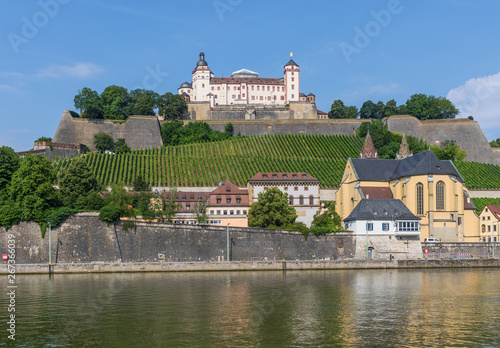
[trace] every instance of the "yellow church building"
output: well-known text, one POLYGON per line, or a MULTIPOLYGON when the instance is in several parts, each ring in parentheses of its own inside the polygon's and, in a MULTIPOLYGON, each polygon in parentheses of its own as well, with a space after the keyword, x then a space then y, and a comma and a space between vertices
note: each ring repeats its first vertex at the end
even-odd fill
POLYGON ((468 191, 460 174, 451 161, 439 160, 430 150, 414 155, 410 155, 405 137, 403 140, 400 152, 395 160, 377 158, 377 152, 368 133, 359 159, 349 158, 344 172, 342 181, 336 195, 336 210, 343 220, 348 216, 362 199, 400 199, 408 208, 411 212, 421 219, 421 241, 430 237, 437 238, 446 242, 479 242, 479 218, 475 212, 475 208, 468 195, 468 191))

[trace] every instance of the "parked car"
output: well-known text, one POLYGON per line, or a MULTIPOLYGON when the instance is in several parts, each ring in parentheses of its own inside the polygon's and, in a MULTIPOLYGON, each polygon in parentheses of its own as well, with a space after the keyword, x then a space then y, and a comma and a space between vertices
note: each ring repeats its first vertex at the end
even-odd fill
POLYGON ((439 239, 435 238, 425 238, 424 242, 429 243, 439 243, 440 241, 439 239))

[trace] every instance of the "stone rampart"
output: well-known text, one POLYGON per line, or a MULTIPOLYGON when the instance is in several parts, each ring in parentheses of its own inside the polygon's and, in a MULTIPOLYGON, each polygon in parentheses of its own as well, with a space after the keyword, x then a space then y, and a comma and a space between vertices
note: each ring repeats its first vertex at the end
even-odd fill
MULTIPOLYGON (((137 222, 136 229, 124 230, 122 222, 108 225, 98 219, 98 213, 80 213, 70 217, 59 227, 51 231, 51 248, 52 262, 70 263, 75 262, 153 262, 164 261, 169 262, 218 261, 227 260, 227 232, 226 227, 165 224, 137 222)), ((318 238, 310 235, 306 240, 299 232, 278 231, 253 228, 245 228, 229 227, 231 260, 238 261, 318 260, 328 260, 347 257, 354 251, 352 235, 348 233, 322 236, 318 238)), ((15 235, 16 253, 16 264, 35 263, 47 263, 49 258, 49 231, 42 239, 38 225, 23 222, 6 231, 0 227, 0 244, 3 251, 7 249, 8 234, 15 235)))
POLYGON ((63 114, 59 125, 53 138, 53 142, 71 144, 83 144, 87 146, 92 150, 95 150, 94 141, 94 135, 99 132, 103 132, 111 135, 115 141, 120 138, 124 138, 127 145, 134 149, 153 148, 162 146, 162 141, 159 123, 157 118, 153 116, 132 116, 124 122, 115 122, 107 120, 94 120, 79 118, 73 118, 67 109, 63 114))
MULTIPOLYGON (((225 126, 230 121, 233 125, 235 134, 239 134, 248 136, 266 134, 325 134, 354 135, 361 123, 370 120, 350 119, 298 119, 300 112, 304 118, 308 117, 314 105, 309 103, 302 103, 290 104, 290 111, 280 109, 272 110, 268 107, 255 108, 252 113, 248 106, 243 107, 235 106, 226 108, 216 107, 211 111, 208 103, 190 103, 189 113, 191 120, 186 121, 202 120, 208 123, 214 130, 223 131, 225 126)), ((427 141, 432 145, 437 142, 442 143, 447 140, 455 140, 460 147, 467 152, 466 160, 497 164, 500 165, 500 149, 492 149, 477 122, 469 119, 431 120, 422 121, 407 115, 393 116, 386 119, 389 130, 403 134, 411 135, 427 141)), ((132 149, 149 148, 162 146, 162 141, 159 122, 156 117, 148 116, 132 116, 124 122, 120 123, 104 120, 91 120, 72 117, 69 112, 65 111, 54 136, 53 142, 72 144, 84 144, 94 151, 93 136, 100 131, 111 134, 114 139, 123 138, 132 149)))

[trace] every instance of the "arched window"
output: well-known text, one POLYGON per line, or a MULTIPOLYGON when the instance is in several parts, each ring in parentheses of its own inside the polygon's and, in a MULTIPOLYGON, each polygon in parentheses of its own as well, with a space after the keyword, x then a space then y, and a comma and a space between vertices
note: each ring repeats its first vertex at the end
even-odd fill
POLYGON ((299 196, 299 205, 304 205, 304 198, 301 194, 301 196, 299 196))
POLYGON ((486 226, 483 224, 481 227, 481 232, 486 232, 486 226))
POLYGON ((314 205, 314 196, 312 195, 310 196, 309 197, 309 203, 310 205, 314 205))
POLYGON ((439 181, 436 186, 436 209, 439 210, 444 210, 445 208, 445 203, 444 199, 445 195, 445 186, 444 182, 440 181, 439 181))
POLYGON ((289 203, 290 205, 294 205, 294 200, 293 196, 289 196, 289 203))
POLYGON ((416 186, 416 207, 417 215, 423 215, 424 213, 424 196, 423 191, 424 188, 422 183, 418 183, 416 186))

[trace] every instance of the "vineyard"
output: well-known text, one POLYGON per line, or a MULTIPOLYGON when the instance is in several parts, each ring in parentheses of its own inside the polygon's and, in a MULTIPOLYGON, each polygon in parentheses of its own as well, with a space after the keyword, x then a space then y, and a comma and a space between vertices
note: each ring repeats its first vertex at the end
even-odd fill
MULTIPOLYGON (((323 187, 337 187, 340 182, 348 157, 358 158, 363 140, 355 136, 333 135, 264 135, 255 137, 235 138, 225 141, 158 148, 133 151, 127 154, 99 154, 95 152, 84 155, 88 165, 92 168, 99 182, 105 185, 122 182, 130 187, 136 176, 140 174, 153 186, 185 187, 216 186, 221 181, 228 179, 240 187, 246 186, 246 181, 258 172, 306 172, 319 179, 323 187)), ((500 166, 473 162, 454 162, 469 189, 500 189, 500 166)), ((58 168, 65 168, 69 163, 69 158, 53 164, 58 168)))
MULTIPOLYGON (((194 144, 132 151, 131 153, 117 155, 90 153, 85 155, 85 159, 94 172, 99 182, 105 185, 120 182, 131 185, 137 175, 141 174, 152 186, 173 186, 178 187, 201 186, 217 186, 218 182, 229 179, 238 186, 246 186, 246 181, 258 172, 306 172, 319 179, 323 187, 333 187, 339 184, 348 157, 358 157, 363 141, 355 136, 331 135, 279 135, 265 136, 238 138, 225 141, 200 144, 194 144)), ((56 168, 64 168, 70 163, 68 159, 55 163, 56 168)))
POLYGON ((475 162, 465 162, 459 161, 454 163, 457 169, 460 173, 465 181, 467 188, 472 189, 496 189, 500 188, 500 166, 491 164, 486 164, 475 162))
POLYGON ((486 205, 500 205, 500 198, 471 198, 472 201, 476 207, 476 211, 478 214, 479 215, 482 211, 486 205))

